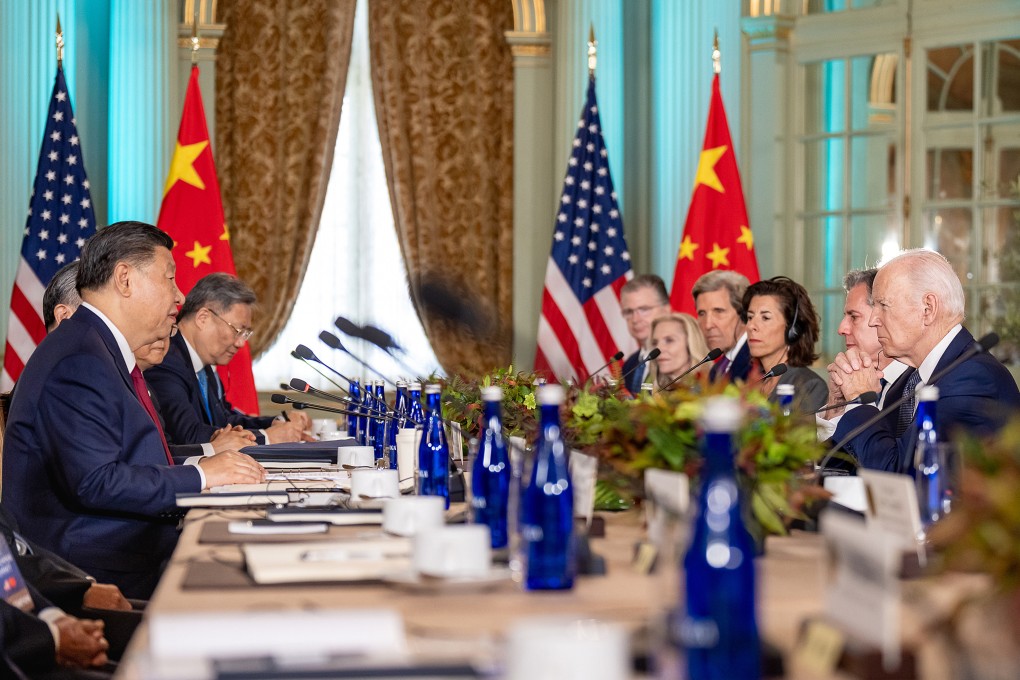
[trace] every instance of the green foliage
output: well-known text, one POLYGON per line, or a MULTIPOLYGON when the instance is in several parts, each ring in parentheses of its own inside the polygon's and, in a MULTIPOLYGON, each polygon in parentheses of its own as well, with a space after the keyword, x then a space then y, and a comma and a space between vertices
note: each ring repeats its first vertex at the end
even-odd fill
POLYGON ((947 565, 953 568, 989 573, 1000 591, 1013 592, 1020 590, 1020 495, 1017 491, 1020 487, 1020 415, 994 437, 983 439, 964 437, 959 440, 959 449, 962 460, 962 470, 958 497, 954 500, 952 512, 935 525, 929 535, 934 545, 944 550, 947 565))
MULTIPOLYGON (((595 496, 598 509, 623 509, 642 496, 644 469, 660 468, 684 472, 696 478, 701 462, 698 446, 697 424, 707 396, 722 394, 739 399, 746 410, 745 425, 739 433, 736 463, 742 486, 749 491, 754 517, 768 533, 784 533, 789 520, 798 516, 804 501, 819 494, 816 486, 799 478, 807 465, 821 454, 813 420, 782 417, 777 406, 756 390, 708 384, 704 381, 689 388, 632 398, 607 385, 566 386, 566 399, 561 413, 564 437, 569 446, 600 458, 600 477, 595 496)), ((443 394, 444 418, 460 424, 466 438, 478 437, 482 410, 481 387, 498 384, 503 390, 504 428, 508 436, 532 438, 537 431, 535 390, 539 375, 516 372, 511 366, 488 373, 480 382, 456 376, 447 381, 443 394)))

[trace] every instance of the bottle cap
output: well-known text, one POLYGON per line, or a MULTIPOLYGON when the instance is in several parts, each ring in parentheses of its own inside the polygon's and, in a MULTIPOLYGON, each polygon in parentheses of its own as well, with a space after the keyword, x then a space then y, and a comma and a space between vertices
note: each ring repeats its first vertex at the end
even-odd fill
POLYGON ((425 386, 425 394, 439 394, 441 391, 441 386, 436 383, 431 383, 425 386))
POLYGON ((546 384, 539 387, 537 394, 537 400, 540 405, 558 405, 563 403, 565 395, 564 388, 558 384, 546 384))
POLYGON ((401 379, 397 379, 396 386, 398 389, 403 387, 407 387, 407 382, 401 379))
POLYGON ((919 401, 937 401, 939 398, 939 387, 932 385, 924 385, 917 390, 916 395, 916 399, 919 401))
POLYGON ((731 397, 718 396, 706 399, 703 412, 700 420, 703 428, 706 432, 734 432, 740 427, 744 414, 739 400, 731 397))
POLYGON ((503 395, 503 391, 501 387, 497 386, 488 386, 481 389, 481 396, 484 401, 491 402, 495 401, 497 402, 502 401, 503 395))
POLYGON ((795 393, 795 385, 791 384, 779 384, 776 388, 777 394, 781 396, 793 396, 795 393))
POLYGON ((409 385, 410 390, 415 391, 420 391, 422 387, 421 383, 416 381, 415 382, 411 382, 409 385))

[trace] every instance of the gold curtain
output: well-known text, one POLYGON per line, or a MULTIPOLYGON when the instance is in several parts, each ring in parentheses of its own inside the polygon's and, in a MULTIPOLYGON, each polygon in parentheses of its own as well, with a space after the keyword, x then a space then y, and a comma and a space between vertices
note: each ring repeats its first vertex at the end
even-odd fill
POLYGON ((267 349, 286 323, 299 290, 317 230, 331 168, 349 62, 356 0, 219 0, 219 13, 226 27, 217 52, 216 133, 218 172, 238 276, 252 286, 260 301, 260 311, 255 320, 258 331, 250 345, 254 356, 267 349))
POLYGON ((447 373, 480 374, 511 361, 512 279, 513 67, 504 32, 513 28, 512 4, 507 0, 369 0, 369 27, 373 89, 384 160, 398 237, 408 271, 411 296, 438 359, 447 373), (438 288, 445 299, 430 302, 428 291, 438 288))

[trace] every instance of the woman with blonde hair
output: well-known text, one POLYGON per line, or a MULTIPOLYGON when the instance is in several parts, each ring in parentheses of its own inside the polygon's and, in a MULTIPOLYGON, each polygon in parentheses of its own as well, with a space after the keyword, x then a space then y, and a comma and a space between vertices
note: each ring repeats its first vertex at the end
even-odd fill
MULTIPOLYGON (((665 387, 705 356, 709 350, 701 330, 695 318, 685 313, 673 313, 656 318, 652 323, 651 336, 651 345, 661 350, 651 369, 649 380, 658 388, 665 387)), ((699 371, 707 372, 712 365, 706 363, 699 371)))

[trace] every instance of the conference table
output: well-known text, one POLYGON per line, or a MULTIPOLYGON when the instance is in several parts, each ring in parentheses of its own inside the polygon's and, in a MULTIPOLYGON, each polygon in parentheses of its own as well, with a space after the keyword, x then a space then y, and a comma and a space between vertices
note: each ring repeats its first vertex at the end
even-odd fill
MULTIPOLYGON (((659 620, 666 608, 676 602, 677 570, 663 563, 651 573, 640 573, 634 566, 635 546, 645 536, 643 514, 637 510, 597 515, 605 522, 604 536, 590 538, 591 551, 605 559, 606 574, 579 577, 573 590, 560 592, 525 592, 510 579, 484 592, 459 592, 455 589, 416 591, 379 583, 268 586, 188 587, 198 567, 213 565, 230 579, 229 571, 243 572, 240 544, 207 542, 228 520, 257 517, 257 510, 192 509, 186 518, 180 542, 147 610, 146 621, 167 614, 218 612, 286 612, 341 608, 395 610, 402 617, 410 653, 417 659, 485 659, 498 666, 503 636, 514 621, 533 616, 555 615, 622 623, 647 645, 650 621, 659 620)), ((782 652, 788 677, 819 677, 799 669, 793 656, 804 621, 823 613, 827 574, 823 540, 818 533, 795 531, 787 536, 769 537, 765 555, 757 559, 759 582, 759 620, 763 638, 782 652)), ((904 582, 904 602, 921 601, 920 612, 907 605, 903 607, 903 639, 913 645, 924 641, 923 624, 936 613, 950 607, 971 584, 947 586, 944 577, 904 582)), ((117 678, 150 678, 146 663, 150 656, 149 625, 143 622, 118 671, 117 678)), ((920 678, 953 677, 938 644, 919 644, 920 678)), ((340 538, 378 531, 378 527, 331 527, 330 536, 340 538)), ((203 677, 182 672, 179 677, 203 677)), ((851 677, 837 672, 827 677, 851 677)))

